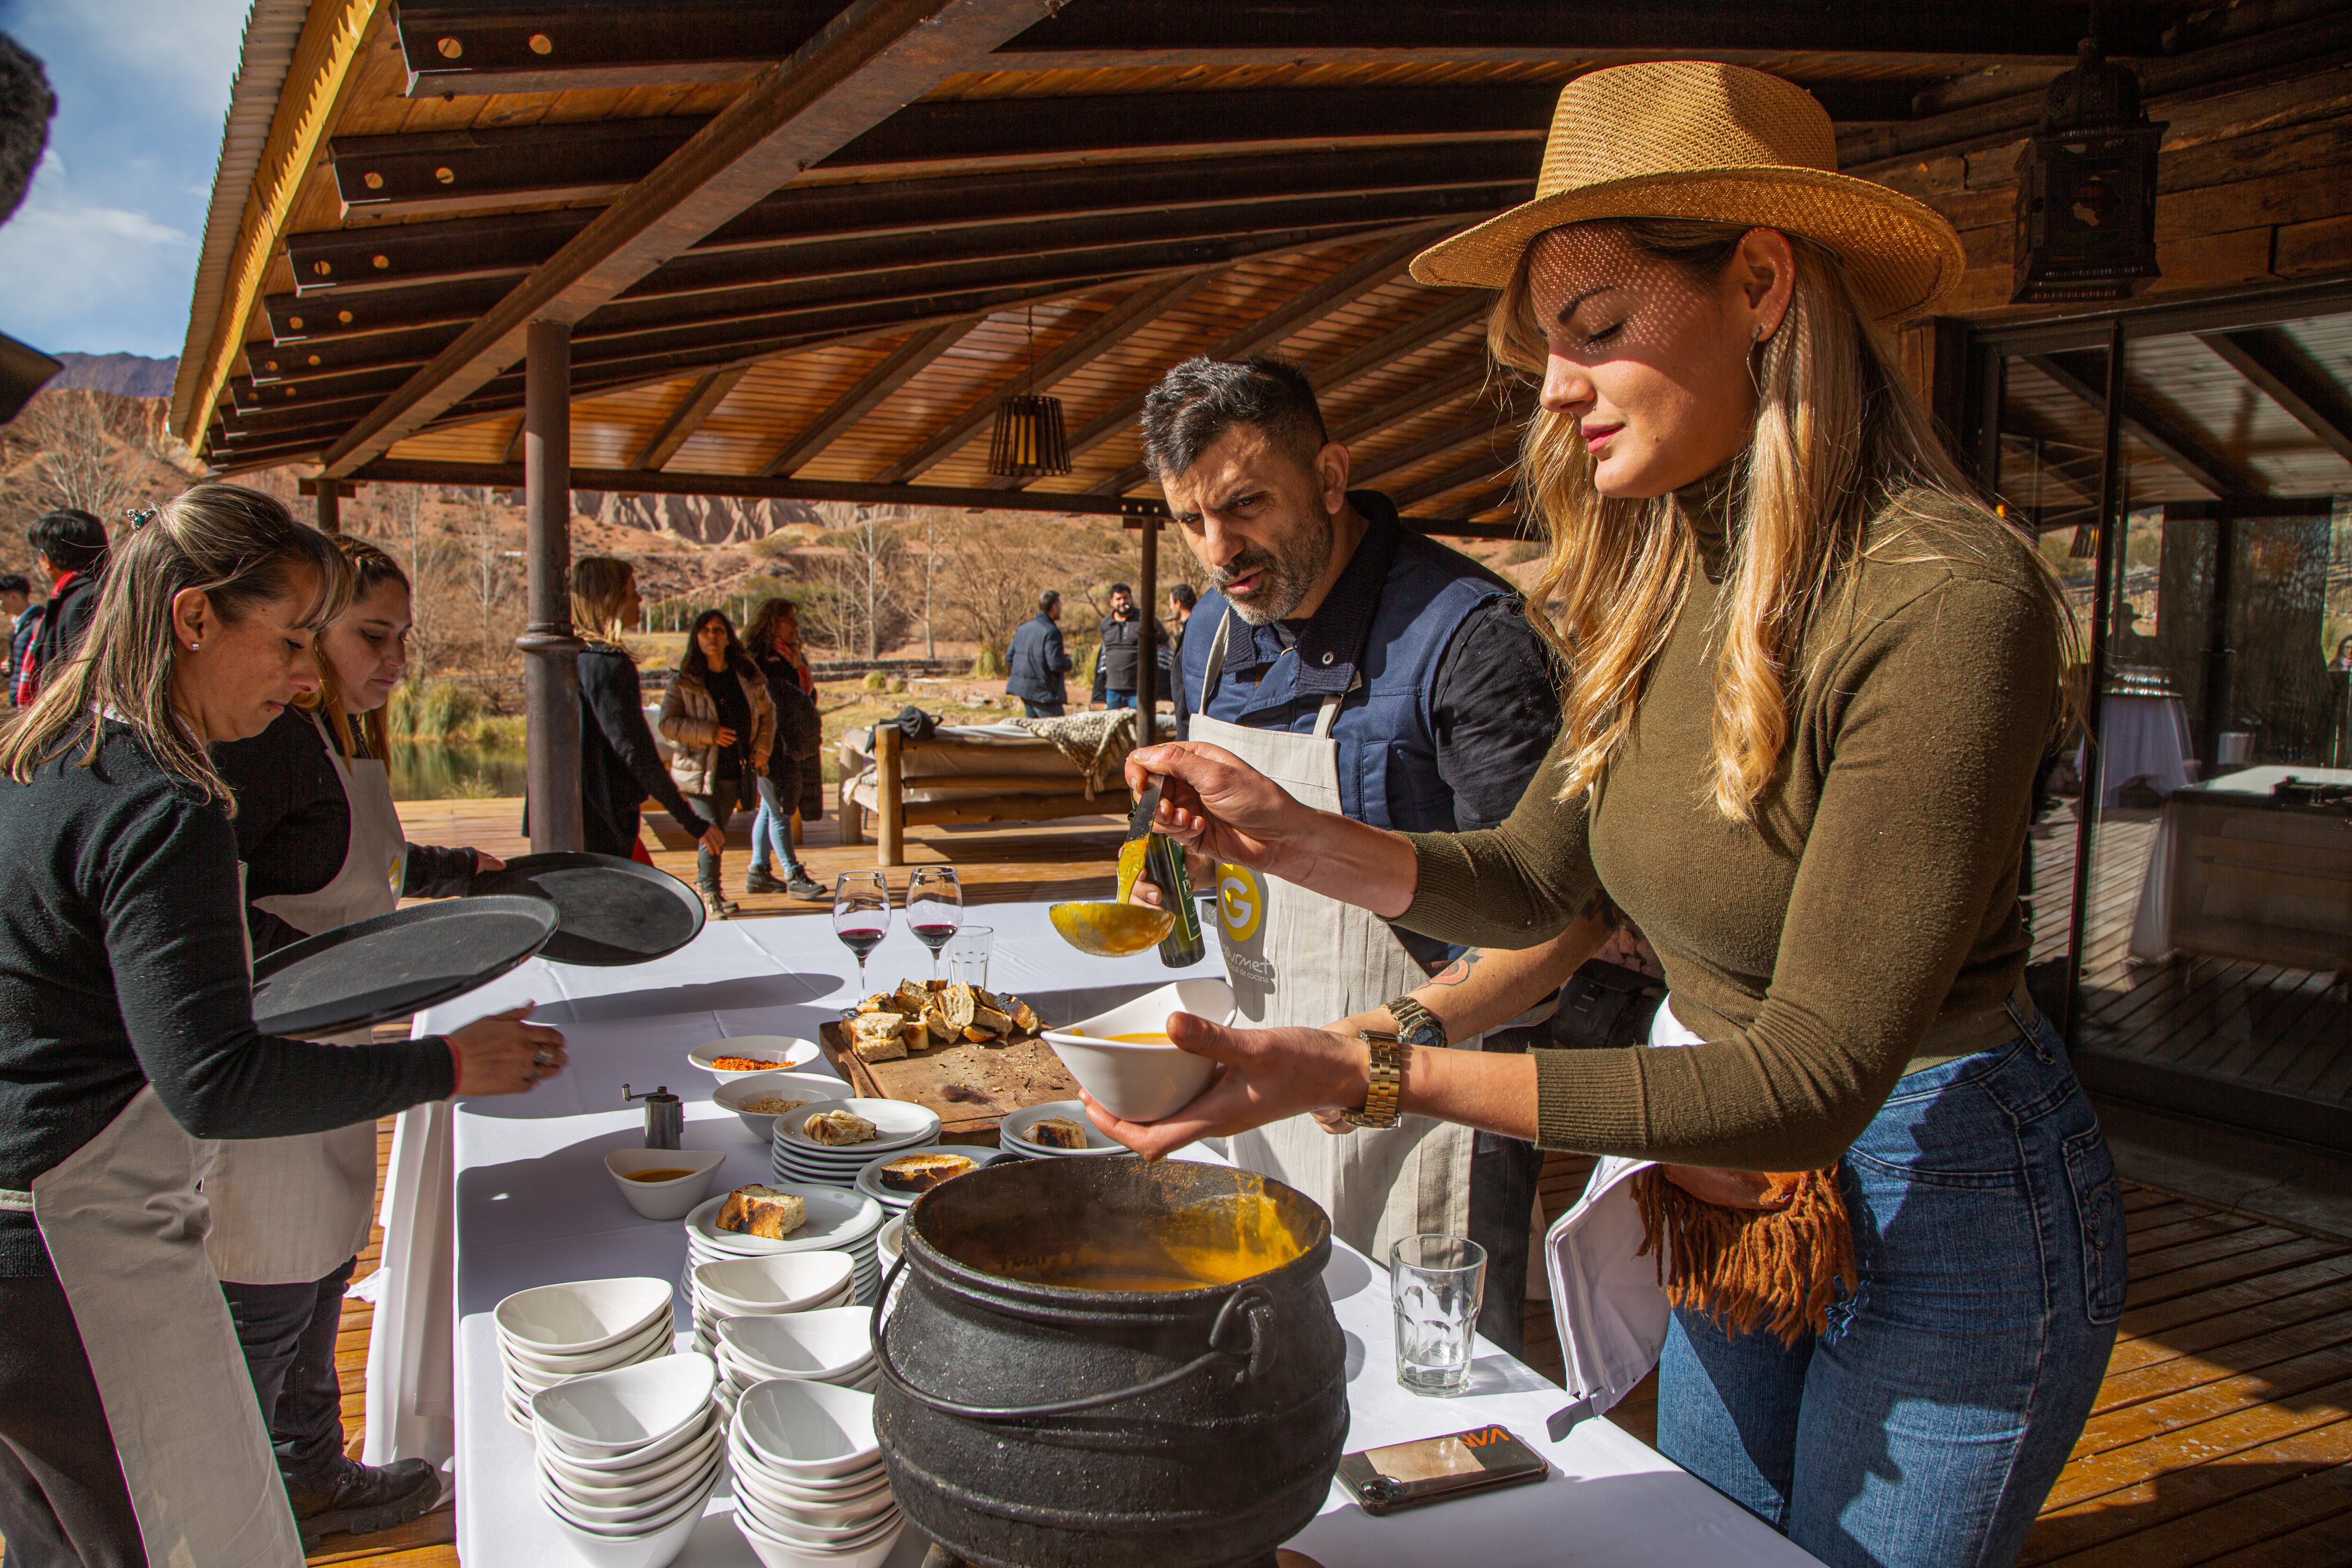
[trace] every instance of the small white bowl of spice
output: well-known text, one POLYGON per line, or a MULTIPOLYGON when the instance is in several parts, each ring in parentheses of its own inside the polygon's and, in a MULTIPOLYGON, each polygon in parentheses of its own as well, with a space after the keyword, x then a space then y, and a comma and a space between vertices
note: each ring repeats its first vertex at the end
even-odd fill
POLYGON ((747 1075, 718 1085, 712 1095, 713 1102, 735 1112, 751 1133, 763 1144, 771 1142, 775 1117, 818 1102, 846 1098, 853 1092, 847 1082, 828 1075, 782 1070, 747 1075))
POLYGON ((605 1157, 606 1166, 625 1197, 641 1216, 657 1220, 680 1219, 704 1200, 713 1173, 727 1157, 722 1150, 625 1148, 611 1151, 605 1157))

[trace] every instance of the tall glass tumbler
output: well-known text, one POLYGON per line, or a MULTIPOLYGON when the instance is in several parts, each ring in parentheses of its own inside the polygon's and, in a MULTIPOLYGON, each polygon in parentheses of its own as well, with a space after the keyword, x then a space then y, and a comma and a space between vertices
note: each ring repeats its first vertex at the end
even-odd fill
POLYGON ((1440 1234, 1419 1234, 1398 1239, 1390 1249, 1397 1377, 1401 1385, 1420 1394, 1448 1397, 1467 1392, 1476 1323, 1482 1302, 1487 1254, 1481 1246, 1464 1237, 1440 1234))
POLYGON ((987 989, 989 983, 989 967, 992 940, 992 927, 966 925, 949 940, 944 950, 950 982, 987 989))

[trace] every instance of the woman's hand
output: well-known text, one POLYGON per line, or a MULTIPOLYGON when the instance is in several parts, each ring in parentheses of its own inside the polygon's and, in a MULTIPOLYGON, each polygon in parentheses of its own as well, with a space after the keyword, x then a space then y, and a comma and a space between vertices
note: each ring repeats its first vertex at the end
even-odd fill
POLYGON ((456 1063, 457 1079, 452 1094, 477 1097, 527 1092, 539 1082, 561 1071, 567 1061, 562 1034, 552 1028, 523 1022, 536 1005, 529 1004, 482 1018, 446 1036, 456 1063))
POLYGON ((724 826, 714 824, 706 828, 698 840, 700 846, 715 856, 722 856, 728 845, 724 826))
POLYGON ((477 847, 468 847, 475 857, 474 875, 484 875, 504 869, 506 863, 500 858, 477 847))
POLYGON ((715 727, 713 734, 713 745, 722 748, 732 746, 735 742, 738 734, 732 727, 722 725, 715 727))
POLYGON ((1368 1091, 1368 1052, 1362 1043, 1319 1028, 1232 1029, 1181 1012, 1168 1018, 1170 1040, 1179 1047, 1221 1064, 1207 1088, 1193 1100, 1159 1122, 1140 1123, 1118 1119, 1081 1091, 1090 1119, 1107 1134, 1149 1158, 1160 1158, 1199 1138, 1229 1135, 1291 1116, 1361 1106, 1368 1091))

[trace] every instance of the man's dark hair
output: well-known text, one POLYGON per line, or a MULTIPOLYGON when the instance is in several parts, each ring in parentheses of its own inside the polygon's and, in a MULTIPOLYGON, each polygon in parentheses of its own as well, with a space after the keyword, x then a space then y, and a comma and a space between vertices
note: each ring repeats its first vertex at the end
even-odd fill
POLYGON ((1147 464, 1162 482, 1187 470, 1235 424, 1256 426, 1306 467, 1328 439, 1312 384, 1299 366, 1265 354, 1235 363, 1196 357, 1171 368, 1147 395, 1142 417, 1143 448, 1147 464))
POLYGON ((14 573, 0 574, 0 596, 10 593, 30 595, 30 583, 23 574, 14 573))
POLYGON ((1112 594, 1126 594, 1131 598, 1133 595, 1133 588, 1126 583, 1114 583, 1109 587, 1108 592, 1112 594))
POLYGON ((108 553, 108 537, 102 522, 89 512, 75 509, 63 509, 46 513, 28 527, 26 538, 31 547, 61 571, 85 571, 102 565, 108 553))
POLYGON ((1198 598, 1197 592, 1191 584, 1180 582, 1171 587, 1168 594, 1171 599, 1189 613, 1197 607, 1198 598))
POLYGON ((1062 596, 1057 591, 1049 589, 1040 593, 1037 598, 1037 606, 1040 613, 1045 613, 1060 602, 1062 596))

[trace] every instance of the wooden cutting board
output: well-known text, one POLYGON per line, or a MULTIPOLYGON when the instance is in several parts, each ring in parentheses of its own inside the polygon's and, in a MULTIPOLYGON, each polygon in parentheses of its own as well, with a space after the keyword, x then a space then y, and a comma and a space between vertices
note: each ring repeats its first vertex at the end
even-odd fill
POLYGON ((1002 1046, 965 1043, 938 1047, 895 1060, 868 1064, 856 1058, 845 1026, 829 1021, 820 1026, 819 1044, 826 1058, 861 1097, 890 1099, 923 1106, 940 1116, 942 1142, 993 1143, 1001 1119, 1031 1105, 1076 1098, 1079 1087, 1049 1047, 1039 1038, 1002 1046))

